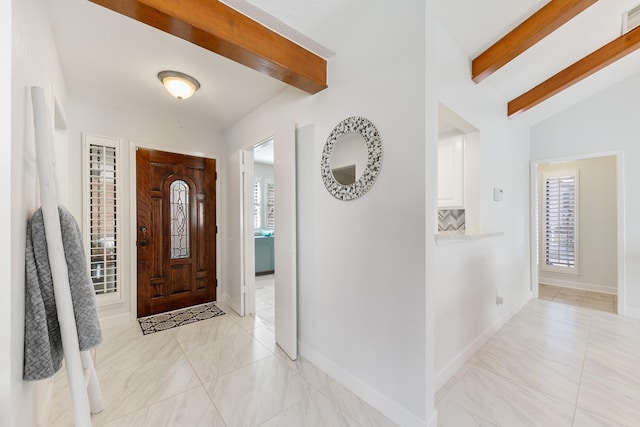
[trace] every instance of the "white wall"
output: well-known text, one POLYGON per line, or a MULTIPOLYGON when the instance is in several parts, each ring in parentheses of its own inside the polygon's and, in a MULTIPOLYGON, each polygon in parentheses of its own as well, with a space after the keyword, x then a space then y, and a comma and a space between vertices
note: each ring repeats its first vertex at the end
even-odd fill
MULTIPOLYGON (((542 174, 550 171, 579 170, 578 225, 578 275, 545 271, 540 269, 538 282, 542 283, 615 294, 617 290, 617 237, 616 158, 612 156, 542 165, 538 168, 540 194, 538 199, 543 201, 543 187, 542 174)), ((543 204, 541 210, 539 218, 543 218, 543 204)), ((540 252, 540 260, 544 259, 544 253, 540 252)), ((540 227, 541 237, 543 232, 540 227)))
MULTIPOLYGON (((0 425, 11 426, 11 391, 12 387, 11 374, 11 360, 12 312, 11 308, 12 298, 0 298, 0 425)), ((0 93, 11 93, 11 34, 12 24, 11 1, 0 2, 0 83, 0 93)), ((11 245, 0 245, 0 295, 12 295, 11 276, 11 245)), ((11 97, 5 96, 0 99, 0 141, 12 141, 11 102, 11 97)), ((0 144, 0 180, 10 189, 12 184, 11 167, 12 142, 0 144)), ((1 209, 0 214, 0 233, 4 236, 11 236, 11 209, 1 209)))
MULTIPOLYGON (((44 383, 29 383, 22 380, 24 329, 24 314, 25 242, 27 218, 34 212, 39 202, 36 197, 37 179, 32 111, 29 87, 35 85, 43 88, 51 108, 54 95, 64 107, 66 100, 66 93, 56 49, 44 4, 42 0, 22 0, 12 2, 12 42, 13 50, 11 60, 11 142, 2 145, 11 147, 10 166, 3 167, 3 173, 10 168, 11 178, 4 183, 11 193, 10 230, 6 235, 10 235, 9 256, 2 259, 10 259, 10 267, 2 272, 10 271, 9 281, 2 280, 2 286, 9 285, 4 295, 10 295, 8 308, 9 318, 0 328, 10 328, 11 338, 9 347, 10 353, 9 370, 11 401, 8 412, 3 412, 2 417, 10 417, 5 426, 36 426, 37 408, 36 389, 44 383)), ((0 24, 3 32, 8 27, 0 24)), ((6 369, 4 363, 0 369, 6 369)), ((8 63, 3 59, 3 66, 8 63)), ((7 349, 3 342, 2 348, 7 349)), ((3 156, 3 162, 8 160, 3 156)))
POLYGON ((624 282, 624 312, 626 316, 640 317, 640 265, 637 261, 640 250, 640 223, 638 217, 640 210, 640 195, 635 189, 640 179, 640 168, 635 166, 640 160, 640 146, 638 142, 637 119, 640 109, 636 95, 640 89, 640 73, 606 89, 586 100, 532 127, 531 134, 531 160, 565 159, 618 151, 622 152, 624 167, 622 171, 624 230, 624 252, 619 254, 624 262, 624 274, 620 277, 624 282))
MULTIPOLYGON (((120 304, 99 307, 101 317, 130 313, 136 316, 136 307, 131 305, 131 288, 130 271, 136 255, 130 244, 136 237, 130 230, 131 224, 135 224, 135 216, 130 218, 131 200, 131 188, 135 188, 135 180, 129 170, 136 158, 131 156, 130 141, 138 145, 170 151, 199 154, 218 158, 217 165, 219 176, 223 176, 221 135, 219 131, 196 122, 174 117, 162 117, 143 111, 132 111, 91 103, 83 100, 73 99, 69 102, 68 114, 69 128, 69 165, 74 166, 69 168, 69 209, 78 218, 82 218, 82 132, 86 133, 121 139, 121 162, 120 167, 122 190, 120 201, 124 215, 121 219, 119 238, 126 244, 120 246, 121 252, 121 277, 125 301, 120 304)), ((218 208, 218 225, 224 221, 222 216, 223 209, 218 208)), ((218 179, 217 188, 218 192, 223 192, 224 182, 218 179)))
POLYGON ((221 142, 221 133, 214 128, 195 122, 175 117, 159 116, 143 111, 135 111, 92 103, 81 99, 71 98, 67 114, 69 118, 69 164, 79 166, 71 168, 69 177, 70 185, 70 210, 75 214, 81 214, 82 203, 81 136, 82 132, 121 139, 126 154, 122 168, 127 173, 123 176, 125 183, 129 181, 129 165, 128 146, 130 141, 147 146, 195 152, 216 156, 221 156, 223 149, 221 142))
MULTIPOLYGON (((287 89, 228 130, 229 151, 250 146, 272 135, 279 124, 294 121, 299 129, 308 124, 306 137, 298 146, 298 193, 298 308, 300 353, 402 425, 424 425, 425 413, 431 418, 433 410, 431 397, 425 394, 425 365, 430 366, 430 358, 425 350, 425 179, 425 1, 411 0, 399 7, 391 1, 378 2, 346 45, 328 62, 329 88, 311 97, 293 89, 287 89), (345 118, 359 114, 374 122, 382 138, 384 157, 380 174, 374 186, 364 197, 350 202, 338 201, 327 192, 321 180, 320 161, 324 142, 335 125, 345 118)), ((436 127, 433 119, 426 143, 435 144, 436 127)))
POLYGON ((506 116, 506 101, 488 84, 474 84, 470 77, 470 62, 468 56, 442 26, 437 26, 437 88, 439 101, 479 131, 479 161, 478 206, 479 228, 481 232, 502 232, 503 235, 473 241, 441 242, 435 250, 435 285, 434 296, 435 318, 435 359, 436 387, 443 385, 488 338, 504 322, 531 297, 529 262, 529 169, 528 154, 529 150, 528 129, 508 120, 506 116), (493 202, 493 187, 504 189, 504 201, 493 202), (504 306, 495 305, 496 291, 504 297, 504 306))

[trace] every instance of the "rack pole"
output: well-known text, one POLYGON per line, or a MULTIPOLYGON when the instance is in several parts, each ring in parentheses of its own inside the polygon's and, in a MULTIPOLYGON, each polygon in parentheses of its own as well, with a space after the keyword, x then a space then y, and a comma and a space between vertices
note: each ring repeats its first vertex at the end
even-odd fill
POLYGON ((52 130, 45 100, 44 90, 39 87, 32 87, 31 91, 34 114, 37 167, 38 171, 40 187, 40 195, 49 260, 52 275, 55 299, 62 340, 66 370, 72 398, 75 427, 91 427, 91 421, 89 403, 79 348, 77 330, 73 308, 69 283, 68 270, 63 245, 58 208, 52 148, 52 130))

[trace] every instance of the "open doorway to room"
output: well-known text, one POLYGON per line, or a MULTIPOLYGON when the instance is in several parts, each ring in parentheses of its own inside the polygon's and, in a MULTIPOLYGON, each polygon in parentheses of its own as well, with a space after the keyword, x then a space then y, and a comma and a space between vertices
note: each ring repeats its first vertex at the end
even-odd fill
POLYGON ((253 217, 254 253, 253 274, 255 278, 255 299, 254 304, 256 318, 266 326, 270 331, 275 333, 275 258, 274 246, 275 232, 275 199, 276 195, 274 181, 274 142, 272 138, 253 147, 253 217))
MULTIPOLYGON (((254 196, 254 150, 260 154, 259 144, 251 145, 230 154, 227 171, 229 194, 228 239, 230 243, 228 253, 228 285, 225 300, 229 301, 229 306, 240 316, 251 315, 267 328, 267 332, 274 335, 276 343, 293 361, 297 358, 297 244, 296 181, 296 135, 293 123, 286 123, 276 129, 269 138, 253 140, 262 143, 273 139, 273 185, 269 187, 270 178, 262 176, 266 185, 261 187, 266 196, 259 209, 255 209, 254 196), (264 304, 259 304, 260 313, 256 313, 256 268, 255 259, 257 238, 261 241, 268 237, 273 237, 273 268, 268 266, 261 272, 273 274, 273 295, 269 295, 271 287, 261 282, 262 290, 257 293, 264 304)), ((268 254, 267 263, 272 255, 268 254)))
POLYGON ((536 295, 541 299, 613 313, 620 313, 623 286, 620 277, 621 266, 618 259, 620 251, 619 238, 622 225, 619 215, 620 198, 618 157, 614 154, 563 161, 538 163, 535 168, 537 220, 534 226, 537 234, 537 281, 538 289, 536 295))

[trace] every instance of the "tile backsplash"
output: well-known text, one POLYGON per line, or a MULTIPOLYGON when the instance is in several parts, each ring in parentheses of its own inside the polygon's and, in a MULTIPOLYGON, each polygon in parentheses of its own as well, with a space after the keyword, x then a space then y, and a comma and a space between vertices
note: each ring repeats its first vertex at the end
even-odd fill
POLYGON ((438 209, 438 231, 465 231, 465 209, 438 209))

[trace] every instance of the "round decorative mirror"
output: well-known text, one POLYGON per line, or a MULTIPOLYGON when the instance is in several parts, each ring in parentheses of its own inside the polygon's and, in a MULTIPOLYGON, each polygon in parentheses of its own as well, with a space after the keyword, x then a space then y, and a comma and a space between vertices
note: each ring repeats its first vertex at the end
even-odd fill
POLYGON ((321 175, 326 188, 337 199, 346 201, 359 198, 369 190, 377 178, 382 162, 382 143, 378 132, 373 123, 362 117, 349 117, 341 122, 333 129, 328 138, 323 149, 321 164, 321 175))
POLYGON ((367 162, 367 147, 366 142, 362 136, 358 133, 346 133, 336 143, 331 154, 330 161, 331 172, 335 180, 342 185, 352 185, 360 178, 367 162))

